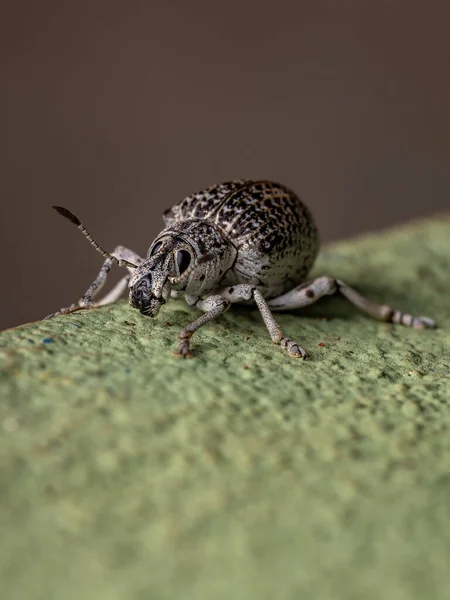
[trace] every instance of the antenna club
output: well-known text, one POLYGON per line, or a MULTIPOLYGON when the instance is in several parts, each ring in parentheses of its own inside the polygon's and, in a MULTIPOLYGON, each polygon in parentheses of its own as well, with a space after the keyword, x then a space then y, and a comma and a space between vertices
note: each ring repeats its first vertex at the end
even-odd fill
POLYGON ((56 206, 52 206, 52 208, 62 216, 66 218, 78 227, 81 226, 81 221, 72 213, 67 209, 63 207, 54 205, 56 206))
POLYGON ((85 236, 92 245, 103 257, 111 260, 120 266, 125 266, 131 268, 137 268, 137 265, 123 259, 118 259, 103 249, 90 234, 86 229, 78 218, 70 211, 64 207, 54 205, 56 206, 51 207, 62 216, 66 218, 80 229, 81 233, 85 236))

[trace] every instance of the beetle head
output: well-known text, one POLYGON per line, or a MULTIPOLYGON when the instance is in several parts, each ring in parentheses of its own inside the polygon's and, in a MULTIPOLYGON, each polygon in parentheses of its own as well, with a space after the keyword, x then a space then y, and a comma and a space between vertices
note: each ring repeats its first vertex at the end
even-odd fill
POLYGON ((86 229, 77 216, 67 209, 59 206, 52 206, 56 211, 75 225, 103 257, 120 266, 124 266, 133 271, 129 284, 129 302, 135 308, 139 309, 142 314, 150 316, 156 316, 161 306, 168 300, 172 287, 177 290, 186 289, 190 282, 203 281, 206 277, 209 265, 204 264, 218 258, 215 254, 200 252, 198 245, 191 243, 181 235, 175 232, 162 232, 153 243, 149 250, 147 259, 137 264, 109 253, 102 248, 86 229))
POLYGON ((136 269, 129 282, 129 303, 144 315, 155 317, 161 307, 168 300, 172 289, 184 289, 190 279, 201 266, 216 257, 208 254, 198 258, 192 245, 181 237, 172 235, 157 238, 150 248, 147 258, 136 269))

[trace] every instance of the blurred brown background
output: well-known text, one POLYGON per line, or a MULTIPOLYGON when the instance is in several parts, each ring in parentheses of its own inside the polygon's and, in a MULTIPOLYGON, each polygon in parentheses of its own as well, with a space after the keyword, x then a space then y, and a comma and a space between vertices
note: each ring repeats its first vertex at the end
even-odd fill
POLYGON ((197 189, 231 178, 272 178, 291 186, 312 208, 326 241, 450 209, 450 80, 449 3, 408 0, 248 1, 100 2, 34 1, 5 4, 0 17, 2 97, 0 244, 3 261, 0 328, 36 319, 78 299, 99 271, 102 260, 75 228, 51 211, 51 204, 63 204, 75 212, 108 250, 121 243, 143 254, 162 226, 161 211, 197 189))

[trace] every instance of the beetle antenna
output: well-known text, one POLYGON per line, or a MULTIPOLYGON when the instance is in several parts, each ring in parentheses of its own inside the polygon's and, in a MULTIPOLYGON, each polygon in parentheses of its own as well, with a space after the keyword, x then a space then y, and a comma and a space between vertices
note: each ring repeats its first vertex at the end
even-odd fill
POLYGON ((215 259, 216 255, 212 253, 208 253, 199 257, 199 258, 195 263, 188 267, 188 268, 183 274, 176 277, 170 277, 169 280, 172 285, 176 285, 188 277, 197 266, 211 261, 215 259))
POLYGON ((59 206, 52 206, 52 208, 62 216, 66 218, 76 226, 88 240, 91 244, 103 257, 111 260, 120 266, 130 267, 133 268, 137 268, 137 265, 123 259, 118 259, 114 256, 103 249, 93 238, 78 218, 71 212, 67 209, 63 207, 59 206))

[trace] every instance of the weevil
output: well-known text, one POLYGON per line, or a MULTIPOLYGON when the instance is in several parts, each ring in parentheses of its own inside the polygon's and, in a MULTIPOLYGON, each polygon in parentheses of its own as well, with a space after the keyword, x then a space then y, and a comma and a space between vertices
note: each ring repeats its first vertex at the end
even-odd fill
POLYGON ((163 213, 165 228, 156 236, 145 258, 122 246, 118 246, 109 254, 92 237, 78 218, 65 208, 54 205, 55 210, 76 225, 105 260, 96 279, 77 303, 61 309, 49 317, 116 302, 128 287, 130 304, 146 316, 155 317, 169 298, 184 295, 186 303, 204 313, 180 332, 175 354, 182 357, 191 357, 190 340, 194 332, 223 313, 234 303, 256 304, 273 342, 284 348, 291 357, 307 358, 307 352, 295 341, 283 333, 272 312, 302 308, 315 302, 320 298, 338 292, 358 308, 379 320, 420 328, 435 328, 435 322, 426 316, 417 317, 371 301, 342 281, 331 276, 321 276, 311 280, 306 279, 319 251, 319 234, 311 212, 293 191, 281 184, 269 181, 237 180, 219 184, 190 195, 163 213), (110 292, 98 301, 94 299, 104 284, 113 263, 126 267, 128 272, 110 292))

